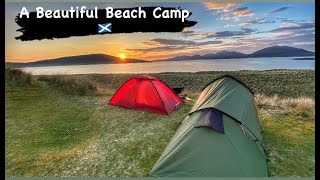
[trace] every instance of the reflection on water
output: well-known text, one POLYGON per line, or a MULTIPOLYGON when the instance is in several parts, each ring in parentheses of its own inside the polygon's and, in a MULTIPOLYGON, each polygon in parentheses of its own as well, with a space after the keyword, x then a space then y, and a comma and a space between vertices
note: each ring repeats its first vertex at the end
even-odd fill
POLYGON ((89 65, 60 66, 40 67, 36 67, 24 68, 24 70, 30 72, 35 75, 52 74, 91 74, 96 73, 100 74, 115 73, 148 73, 171 72, 187 72, 210 71, 225 71, 248 70, 257 70, 280 69, 314 69, 315 65, 315 60, 291 60, 295 57, 279 57, 277 58, 256 58, 234 59, 205 60, 172 61, 161 62, 139 63, 115 64, 89 65))

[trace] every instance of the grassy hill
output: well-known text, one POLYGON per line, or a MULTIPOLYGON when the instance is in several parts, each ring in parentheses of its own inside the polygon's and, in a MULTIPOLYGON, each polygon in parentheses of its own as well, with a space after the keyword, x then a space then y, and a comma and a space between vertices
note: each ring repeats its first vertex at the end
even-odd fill
POLYGON ((7 62, 6 65, 8 67, 31 67, 52 66, 58 66, 77 65, 88 65, 105 64, 109 64, 130 63, 138 63, 147 62, 149 61, 141 60, 137 59, 127 58, 123 60, 119 57, 103 54, 87 54, 85 55, 69 56, 51 59, 42 60, 31 62, 21 63, 11 62, 7 62))

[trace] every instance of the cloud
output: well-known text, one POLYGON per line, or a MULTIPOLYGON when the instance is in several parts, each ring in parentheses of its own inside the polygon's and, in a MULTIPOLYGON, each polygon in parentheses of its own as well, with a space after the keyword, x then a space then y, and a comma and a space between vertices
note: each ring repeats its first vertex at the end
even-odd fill
MULTIPOLYGON (((212 32, 199 32, 195 30, 186 30, 182 33, 186 38, 197 37, 196 39, 191 40, 164 38, 155 38, 141 43, 145 46, 139 48, 125 49, 131 53, 145 56, 146 57, 151 57, 154 59, 168 58, 176 56, 185 55, 203 54, 229 49, 246 53, 249 53, 265 47, 277 45, 283 45, 303 48, 314 51, 315 45, 315 22, 310 20, 292 20, 285 19, 281 20, 282 24, 277 28, 270 30, 262 31, 252 28, 247 28, 250 26, 243 26, 239 29, 235 30, 212 32), (254 34, 254 36, 250 35, 254 34)), ((258 23, 264 23, 268 22, 268 19, 262 18, 257 18, 246 22, 251 24, 258 23)))
POLYGON ((221 13, 217 19, 218 20, 227 20, 231 19, 231 18, 229 14, 230 13, 221 13))
POLYGON ((178 46, 176 45, 191 46, 198 46, 205 45, 216 44, 220 44, 223 42, 221 41, 209 41, 199 42, 188 40, 181 40, 171 39, 155 38, 157 39, 152 39, 149 41, 143 42, 143 44, 148 45, 154 46, 165 45, 173 45, 178 46))
POLYGON ((219 18, 218 16, 217 20, 228 20, 232 18, 233 20, 238 21, 243 17, 252 17, 254 14, 255 13, 247 8, 249 7, 239 7, 229 10, 219 11, 219 18))
POLYGON ((256 29, 245 28, 241 28, 241 30, 231 31, 221 31, 213 33, 204 33, 196 34, 192 34, 192 36, 197 36, 202 38, 200 39, 215 38, 225 38, 239 36, 249 35, 250 34, 257 31, 256 29))
POLYGON ((289 21, 285 21, 285 26, 280 27, 272 30, 268 32, 276 32, 293 31, 300 30, 311 29, 315 28, 315 23, 314 21, 308 22, 289 21))
POLYGON ((160 47, 145 48, 137 49, 126 49, 126 51, 128 51, 136 53, 144 53, 157 52, 170 51, 175 50, 173 51, 180 50, 188 49, 193 49, 196 47, 180 46, 162 46, 160 47))
POLYGON ((215 42, 214 45, 205 46, 212 41, 191 41, 187 40, 167 39, 158 38, 148 41, 144 42, 145 45, 148 44, 146 48, 136 49, 126 49, 133 53, 141 53, 145 57, 151 57, 154 59, 168 58, 176 56, 186 55, 203 54, 218 51, 230 49, 246 53, 250 53, 259 49, 266 47, 277 45, 283 45, 303 48, 305 49, 314 51, 315 43, 315 29, 297 29, 293 31, 289 31, 291 33, 287 33, 288 31, 283 31, 275 33, 267 31, 263 32, 266 34, 257 34, 257 36, 245 36, 257 31, 258 30, 247 28, 242 28, 237 31, 223 31, 212 33, 190 33, 189 35, 200 36, 200 35, 204 38, 209 38, 210 36, 215 38, 222 37, 232 37, 233 41, 226 41, 223 43, 219 43, 215 42), (243 38, 236 38, 239 36, 243 38))
POLYGON ((306 20, 301 21, 291 20, 287 21, 285 22, 289 22, 292 24, 284 24, 278 28, 274 29, 270 31, 259 31, 260 35, 252 37, 247 37, 240 39, 235 44, 242 44, 247 46, 256 47, 263 47, 268 46, 279 45, 294 46, 310 50, 314 50, 315 46, 315 25, 314 21, 304 21, 306 20))
POLYGON ((127 49, 125 50, 137 53, 160 52, 169 51, 185 50, 190 49, 196 49, 201 47, 202 46, 218 44, 222 44, 223 42, 219 40, 211 41, 200 41, 200 42, 188 40, 167 39, 166 39, 160 38, 155 38, 157 39, 153 39, 141 43, 145 45, 150 47, 138 49, 136 48, 131 49, 127 49))
POLYGON ((230 27, 234 27, 236 25, 231 24, 227 24, 223 26, 227 28, 230 27))
POLYGON ((238 20, 241 18, 239 17, 250 17, 254 15, 254 12, 249 10, 247 7, 242 7, 238 8, 231 10, 231 13, 234 15, 233 19, 238 20))
POLYGON ((265 15, 268 15, 273 14, 279 12, 284 11, 292 7, 282 7, 277 9, 276 9, 270 12, 265 13, 265 15))
POLYGON ((287 35, 281 35, 273 37, 258 38, 250 39, 246 39, 241 42, 237 42, 240 44, 245 44, 254 46, 258 47, 269 46, 280 45, 293 46, 298 45, 301 47, 308 45, 308 49, 313 50, 314 48, 315 40, 315 36, 316 35, 308 33, 310 34, 294 35, 289 36, 287 35))
POLYGON ((192 30, 185 30, 181 32, 183 35, 191 34, 195 32, 192 30))
POLYGON ((275 18, 278 20, 286 20, 287 18, 286 17, 278 16, 275 18))
POLYGON ((275 21, 269 20, 265 18, 257 18, 253 20, 248 20, 243 22, 238 25, 243 26, 249 26, 253 24, 262 24, 275 23, 275 21))
POLYGON ((216 10, 219 15, 217 19, 218 20, 228 20, 232 18, 233 19, 236 21, 240 20, 241 17, 250 17, 254 15, 254 12, 250 10, 246 7, 236 7, 241 5, 241 3, 237 2, 203 2, 202 4, 206 6, 207 10, 216 10))
POLYGON ((203 6, 204 5, 206 6, 208 10, 223 10, 223 11, 235 6, 238 6, 242 3, 234 2, 203 2, 203 6))

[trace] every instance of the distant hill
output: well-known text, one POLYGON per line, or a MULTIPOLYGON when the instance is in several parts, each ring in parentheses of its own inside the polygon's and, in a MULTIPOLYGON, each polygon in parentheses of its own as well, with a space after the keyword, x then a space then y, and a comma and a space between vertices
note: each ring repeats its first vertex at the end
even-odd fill
POLYGON ((173 58, 165 59, 171 61, 188 60, 211 59, 222 59, 243 58, 249 58, 270 57, 288 57, 309 56, 314 56, 315 52, 308 51, 303 49, 286 46, 271 46, 273 47, 268 47, 257 51, 250 54, 246 54, 234 51, 221 51, 217 53, 213 53, 202 55, 182 56, 178 56, 173 58))
POLYGON ((307 57, 305 58, 295 58, 292 60, 315 60, 315 58, 313 58, 309 57, 311 58, 307 57))
POLYGON ((243 58, 247 56, 248 55, 239 52, 233 51, 221 51, 215 54, 207 54, 203 56, 204 58, 211 59, 224 59, 239 58, 243 58))
POLYGON ((314 52, 308 51, 303 49, 286 46, 273 46, 271 47, 265 48, 257 51, 249 55, 249 57, 285 57, 302 56, 314 56, 315 54, 314 52))
POLYGON ((29 67, 50 66, 56 66, 75 65, 84 65, 103 64, 107 64, 128 63, 147 62, 147 61, 135 59, 127 58, 123 60, 118 57, 113 56, 104 54, 89 54, 87 55, 70 56, 64 57, 37 61, 33 62, 23 63, 14 63, 8 62, 5 64, 9 66, 20 67, 29 67))

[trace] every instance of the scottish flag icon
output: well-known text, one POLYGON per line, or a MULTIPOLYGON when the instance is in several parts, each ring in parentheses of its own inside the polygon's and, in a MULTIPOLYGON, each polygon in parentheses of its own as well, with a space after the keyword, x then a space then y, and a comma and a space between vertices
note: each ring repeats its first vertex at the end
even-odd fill
POLYGON ((107 33, 112 31, 112 24, 111 23, 107 23, 105 24, 98 24, 98 33, 107 33))

